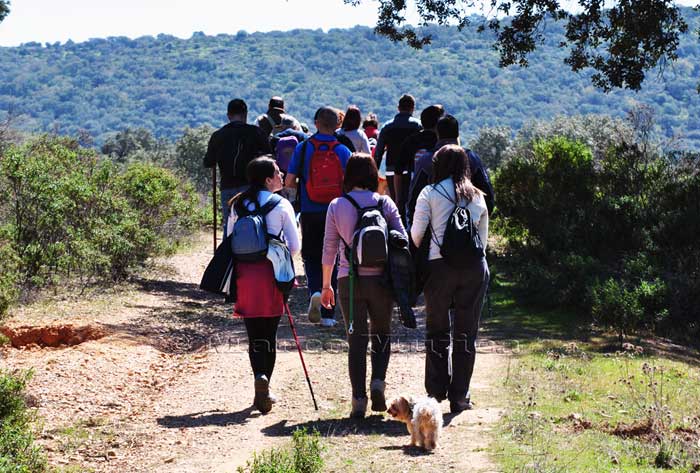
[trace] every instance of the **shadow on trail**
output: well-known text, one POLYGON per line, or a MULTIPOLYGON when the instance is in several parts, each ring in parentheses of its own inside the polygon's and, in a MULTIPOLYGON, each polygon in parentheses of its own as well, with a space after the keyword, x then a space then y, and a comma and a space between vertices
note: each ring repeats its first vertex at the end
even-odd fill
POLYGON ((379 448, 382 450, 389 451, 393 451, 402 450, 405 455, 414 457, 427 456, 432 455, 433 452, 425 450, 422 448, 415 446, 407 445, 402 446, 384 446, 379 448))
POLYGON ((287 420, 283 420, 275 424, 269 426, 262 429, 261 432, 270 437, 284 437, 291 436, 295 430, 305 428, 309 432, 318 431, 322 437, 343 437, 355 435, 359 435, 363 436, 377 434, 393 437, 408 435, 405 424, 394 420, 386 420, 382 415, 373 415, 362 419, 339 418, 335 419, 322 419, 294 424, 287 424, 287 420))
POLYGON ((228 413, 217 410, 213 411, 207 411, 191 414, 176 416, 165 416, 157 419, 158 425, 167 428, 193 428, 211 426, 243 425, 247 423, 249 419, 259 417, 261 415, 251 406, 240 411, 228 413))

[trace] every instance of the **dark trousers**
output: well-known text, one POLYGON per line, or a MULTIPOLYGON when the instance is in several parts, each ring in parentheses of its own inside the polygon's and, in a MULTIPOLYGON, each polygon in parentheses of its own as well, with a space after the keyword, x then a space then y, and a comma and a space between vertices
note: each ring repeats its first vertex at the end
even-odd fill
POLYGON ((408 198, 408 191, 410 186, 411 178, 410 172, 405 174, 401 174, 401 195, 397 195, 394 180, 395 176, 387 176, 387 180, 390 197, 396 204, 399 210, 404 226, 407 227, 406 213, 406 209, 408 198))
POLYGON ((458 401, 469 397, 469 388, 475 361, 476 349, 475 345, 484 298, 488 285, 490 275, 485 258, 476 262, 470 267, 458 270, 447 265, 442 259, 429 261, 429 274, 424 291, 426 306, 426 348, 425 387, 428 395, 440 400, 447 398, 451 401, 458 401), (451 339, 452 339, 452 374, 450 378, 448 368, 448 358, 451 339), (449 313, 453 306, 453 319, 451 324, 449 313))
MULTIPOLYGON (((318 213, 302 213, 300 218, 302 238, 302 248, 301 253, 304 264, 305 273, 307 278, 308 295, 310 296, 316 292, 320 292, 322 287, 322 257, 325 229, 326 212, 320 212, 318 213)), ((334 318, 335 310, 322 307, 321 314, 323 318, 334 318)), ((331 284, 337 293, 337 264, 333 272, 331 284)))
POLYGON ((264 375, 271 380, 276 358, 276 338, 277 330, 280 320, 280 316, 274 317, 257 317, 243 318, 248 336, 249 347, 248 350, 250 362, 254 376, 264 375))
MULTIPOLYGON (((358 398, 366 397, 367 349, 371 338, 371 379, 385 380, 391 349, 391 317, 393 310, 393 300, 391 290, 383 284, 381 276, 357 276, 354 288, 353 333, 347 335, 349 348, 348 353, 348 365, 353 397, 358 398)), ((350 286, 348 277, 343 277, 338 280, 338 299, 345 323, 346 329, 349 329, 349 318, 350 286)))

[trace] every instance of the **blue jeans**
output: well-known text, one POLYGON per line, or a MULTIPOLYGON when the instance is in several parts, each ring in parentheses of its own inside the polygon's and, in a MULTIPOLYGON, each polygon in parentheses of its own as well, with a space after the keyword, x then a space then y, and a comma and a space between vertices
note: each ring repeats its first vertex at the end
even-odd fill
POLYGON ((223 234, 223 238, 226 238, 227 234, 227 225, 228 219, 230 212, 230 207, 227 202, 233 197, 239 193, 247 190, 249 185, 242 186, 233 188, 224 189, 220 189, 221 199, 220 198, 222 214, 223 234))
MULTIPOLYGON (((322 257, 326 212, 321 212, 317 213, 301 213, 302 252, 305 272, 307 279, 307 285, 309 297, 316 292, 320 292, 322 287, 322 257)), ((335 309, 328 309, 321 307, 321 314, 323 318, 334 318, 335 309)), ((337 295, 337 258, 332 277, 332 287, 337 295)))

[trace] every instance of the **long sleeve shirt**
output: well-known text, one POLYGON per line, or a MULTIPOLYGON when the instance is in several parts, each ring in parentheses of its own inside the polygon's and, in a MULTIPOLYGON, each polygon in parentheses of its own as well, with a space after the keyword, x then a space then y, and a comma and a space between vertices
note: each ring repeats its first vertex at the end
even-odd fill
MULTIPOLYGON (((327 265, 335 264, 336 256, 340 253, 340 259, 338 271, 338 277, 348 277, 350 265, 345 253, 345 243, 352 244, 354 234, 358 216, 358 210, 346 199, 341 197, 333 200, 329 205, 326 218, 322 264, 327 265)), ((384 198, 384 205, 382 209, 382 214, 386 221, 389 230, 397 230, 406 235, 398 209, 393 201, 388 198, 384 198)), ((367 207, 377 205, 380 196, 368 190, 355 190, 348 193, 360 207, 367 207)), ((358 267, 359 276, 374 276, 383 274, 383 268, 358 267)))
MULTIPOLYGON (((301 249, 300 237, 298 232, 294 210, 290 202, 286 199, 282 199, 266 216, 267 233, 274 235, 281 235, 282 240, 286 243, 292 255, 297 254, 301 249)), ((232 205, 231 211, 227 225, 227 235, 233 233, 233 227, 238 217, 232 205)), ((269 200, 272 195, 269 191, 260 191, 258 195, 258 202, 261 207, 269 200)), ((250 202, 245 202, 249 210, 254 210, 254 205, 250 202)))
MULTIPOLYGON (((454 209, 455 195, 454 184, 452 178, 448 178, 435 185, 426 186, 419 195, 417 200, 411 228, 411 237, 416 247, 420 247, 422 240, 429 225, 432 227, 432 237, 430 245, 429 260, 441 259, 440 250, 448 220, 454 209), (444 196, 450 196, 449 200, 444 196), (436 190, 437 185, 441 188, 436 190)), ((472 220, 477 227, 482 242, 485 249, 487 244, 489 219, 485 200, 482 193, 478 191, 471 202, 467 203, 460 199, 459 205, 467 208, 471 215, 472 220)))

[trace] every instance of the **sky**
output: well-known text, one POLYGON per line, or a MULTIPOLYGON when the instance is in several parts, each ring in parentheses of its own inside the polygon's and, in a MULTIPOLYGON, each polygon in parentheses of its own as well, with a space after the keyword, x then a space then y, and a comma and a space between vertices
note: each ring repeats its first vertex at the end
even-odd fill
POLYGON ((374 26, 377 12, 377 2, 366 0, 359 6, 344 5, 343 0, 124 0, 117 1, 95 0, 11 0, 9 16, 0 24, 0 46, 16 46, 25 42, 35 41, 40 43, 72 40, 76 42, 111 36, 126 36, 132 38, 163 33, 189 39, 193 32, 201 31, 208 35, 215 35, 221 33, 234 34, 241 30, 250 32, 259 31, 286 30, 297 28, 323 29, 352 27, 358 25, 374 26))
MULTIPOLYGON (((363 0, 359 6, 354 7, 344 4, 342 0, 122 0, 118 1, 94 0, 11 0, 10 14, 0 25, 0 46, 13 46, 32 41, 43 43, 65 42, 70 39, 76 42, 112 36, 124 36, 132 38, 163 33, 183 38, 190 38, 193 32, 201 31, 208 35, 234 34, 241 30, 250 32, 259 31, 286 30, 297 28, 323 29, 351 27, 357 25, 375 26, 378 2, 371 0, 363 0)), ((682 5, 696 5, 700 0, 679 0, 682 5)), ((408 15, 409 22, 414 23, 418 16, 413 12, 408 15)), ((566 0, 565 3, 575 4, 575 0, 566 0)))

